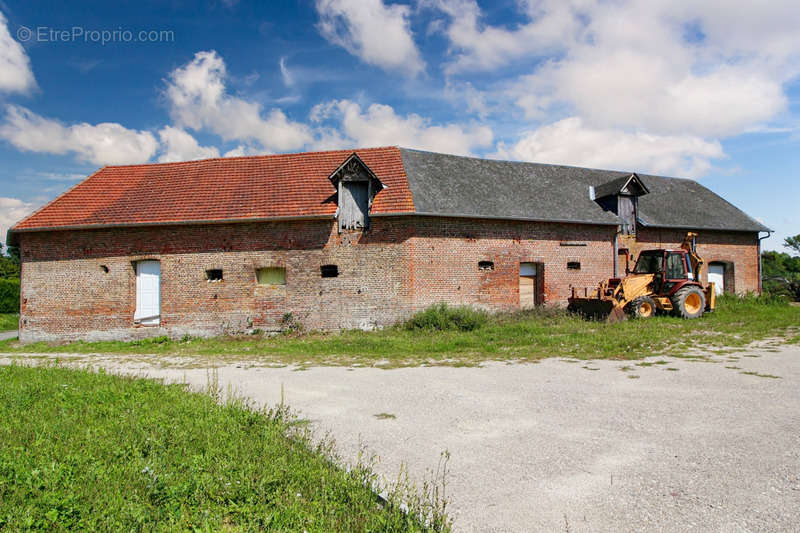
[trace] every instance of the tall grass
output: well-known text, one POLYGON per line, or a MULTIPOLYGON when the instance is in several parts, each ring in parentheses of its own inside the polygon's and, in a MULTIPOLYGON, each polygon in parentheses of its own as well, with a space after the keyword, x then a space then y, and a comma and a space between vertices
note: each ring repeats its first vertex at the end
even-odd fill
POLYGON ((346 472, 334 462, 329 441, 314 444, 283 408, 257 412, 240 402, 221 403, 218 390, 209 395, 189 393, 181 386, 77 370, 7 366, 0 369, 0 531, 389 531, 445 531, 450 528, 440 500, 408 497, 393 491, 382 509, 371 487, 377 479, 363 463, 346 472), (408 514, 399 509, 401 497, 412 504, 408 514))
POLYGON ((12 313, 0 313, 0 331, 7 331, 14 330, 18 329, 19 321, 19 315, 12 313))
POLYGON ((250 336, 176 340, 162 339, 140 341, 136 343, 106 342, 57 344, 39 343, 24 345, 11 341, 0 342, 0 352, 52 352, 157 354, 255 360, 267 362, 333 364, 369 364, 380 361, 394 365, 446 362, 473 362, 490 359, 532 360, 547 357, 605 358, 634 359, 655 355, 683 355, 689 349, 704 348, 742 347, 753 341, 774 337, 790 338, 800 334, 800 307, 794 307, 783 301, 769 298, 724 296, 720 298, 717 311, 694 320, 662 316, 613 324, 586 320, 560 309, 548 307, 529 311, 491 315, 468 322, 466 327, 454 326, 451 312, 423 312, 425 319, 382 330, 368 332, 355 330, 336 333, 309 332, 296 335, 269 337, 250 336))

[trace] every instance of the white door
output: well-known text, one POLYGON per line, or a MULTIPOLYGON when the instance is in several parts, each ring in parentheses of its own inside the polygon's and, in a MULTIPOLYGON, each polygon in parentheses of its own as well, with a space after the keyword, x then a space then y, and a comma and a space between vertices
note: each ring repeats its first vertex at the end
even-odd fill
POLYGON ((136 263, 136 310, 134 316, 135 321, 144 325, 158 325, 160 322, 160 261, 140 261, 136 263))
POLYGON ((708 278, 708 282, 711 283, 711 282, 715 283, 715 291, 718 296, 724 292, 724 275, 725 265, 718 263, 713 263, 709 265, 708 278))

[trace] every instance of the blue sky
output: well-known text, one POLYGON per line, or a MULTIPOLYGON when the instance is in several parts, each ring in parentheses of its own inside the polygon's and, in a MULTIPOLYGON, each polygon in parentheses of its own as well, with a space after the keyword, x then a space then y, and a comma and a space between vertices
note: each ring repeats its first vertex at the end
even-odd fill
POLYGON ((800 112, 800 12, 793 2, 777 0, 759 6, 752 2, 671 0, 563 0, 479 2, 472 0, 416 0, 404 3, 375 0, 156 2, 57 2, 0 0, 0 241, 9 225, 102 166, 235 155, 392 145, 477 156, 579 165, 695 178, 777 232, 764 247, 779 250, 784 236, 800 233, 800 135, 798 131, 800 112))

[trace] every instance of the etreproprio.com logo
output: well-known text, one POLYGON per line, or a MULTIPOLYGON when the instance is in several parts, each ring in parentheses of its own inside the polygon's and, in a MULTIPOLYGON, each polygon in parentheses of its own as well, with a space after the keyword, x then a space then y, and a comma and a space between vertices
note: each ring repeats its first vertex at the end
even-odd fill
POLYGON ((17 39, 21 42, 27 42, 31 41, 40 42, 69 43, 96 43, 102 45, 110 43, 143 43, 174 42, 174 30, 130 30, 121 28, 113 29, 89 29, 79 26, 74 26, 69 29, 61 29, 44 26, 39 26, 33 29, 21 25, 16 32, 17 39))

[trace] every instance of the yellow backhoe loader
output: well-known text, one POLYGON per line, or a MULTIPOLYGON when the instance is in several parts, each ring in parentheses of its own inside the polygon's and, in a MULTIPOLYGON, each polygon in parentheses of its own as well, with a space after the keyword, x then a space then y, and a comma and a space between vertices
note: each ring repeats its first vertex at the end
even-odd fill
POLYGON ((597 290, 590 293, 586 288, 583 296, 576 295, 576 289, 572 288, 572 295, 568 300, 568 309, 590 318, 603 319, 613 322, 623 320, 627 317, 648 318, 659 312, 670 313, 687 319, 696 318, 716 308, 716 294, 713 282, 704 288, 699 281, 704 260, 694 251, 697 234, 689 232, 686 236, 680 248, 676 250, 661 249, 647 250, 641 252, 632 272, 626 264, 626 277, 614 278, 601 282, 597 290))

